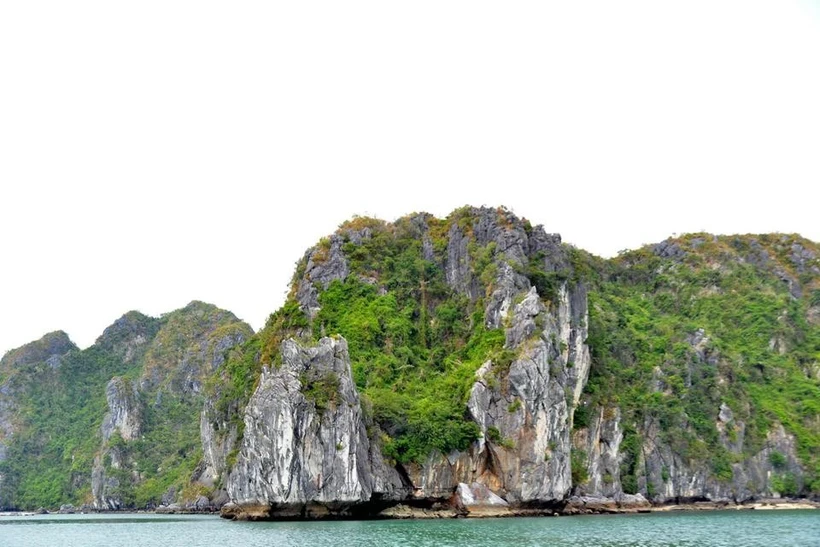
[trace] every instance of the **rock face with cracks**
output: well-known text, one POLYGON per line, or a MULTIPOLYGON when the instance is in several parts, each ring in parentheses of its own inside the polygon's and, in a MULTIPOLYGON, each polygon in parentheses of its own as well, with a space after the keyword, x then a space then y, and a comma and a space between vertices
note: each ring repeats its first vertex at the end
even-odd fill
POLYGON ((483 438, 478 442, 475 459, 485 474, 485 480, 505 495, 507 500, 522 503, 542 503, 564 499, 572 486, 570 464, 572 413, 587 377, 590 365, 589 352, 585 344, 585 301, 576 299, 583 307, 574 309, 572 292, 562 285, 556 314, 549 315, 533 287, 513 310, 511 327, 507 329, 507 347, 518 353, 506 370, 499 364, 489 361, 477 372, 477 381, 472 390, 468 405, 471 417, 480 425, 483 438))
POLYGON ((650 503, 733 503, 768 497, 812 496, 820 492, 817 349, 820 345, 820 248, 797 235, 719 236, 700 234, 678 237, 606 260, 585 253, 503 208, 464 207, 442 220, 421 212, 391 222, 355 217, 308 251, 298 265, 288 299, 256 335, 230 313, 199 302, 155 319, 133 311, 116 320, 89 349, 80 350, 60 331, 6 354, 0 361, 0 508, 58 507, 65 501, 86 509, 224 510, 224 516, 240 519, 485 516, 642 510, 650 503))
POLYGON ((506 366, 488 361, 477 373, 468 404, 470 416, 480 427, 482 435, 467 451, 448 454, 432 453, 423 464, 387 466, 376 442, 368 438, 366 421, 351 373, 346 341, 340 338, 324 338, 314 347, 305 347, 291 339, 281 346, 282 364, 277 368, 265 368, 258 387, 244 412, 245 430, 237 461, 230 474, 227 491, 232 501, 222 510, 226 517, 245 519, 373 516, 399 502, 427 503, 450 499, 457 490, 464 506, 527 504, 533 506, 553 504, 565 498, 571 489, 570 440, 572 412, 589 370, 589 351, 585 344, 586 308, 581 287, 561 288, 555 314, 548 311, 532 287, 518 304, 508 310, 507 346, 518 356, 506 366))
POLYGON ((229 477, 227 490, 232 502, 224 512, 249 518, 347 515, 359 505, 369 502, 375 495, 381 498, 399 495, 403 485, 397 472, 384 464, 377 449, 368 439, 358 393, 352 381, 347 345, 343 339, 324 338, 314 347, 305 348, 291 339, 282 344, 282 365, 277 368, 264 370, 260 382, 245 411, 245 431, 237 462, 229 477))
MULTIPOLYGON (((684 452, 666 423, 606 396, 584 393, 594 363, 590 351, 590 291, 601 290, 579 269, 578 255, 540 226, 533 227, 501 209, 464 208, 442 222, 420 213, 393 223, 351 222, 307 253, 294 282, 294 298, 309 320, 295 334, 307 341, 314 322, 322 326, 322 291, 358 280, 376 287, 382 296, 392 291, 380 268, 402 259, 407 247, 390 248, 384 237, 414 237, 426 268, 438 268, 449 291, 473 305, 470 329, 478 316, 485 330, 505 333, 503 351, 487 353, 466 396, 464 419, 477 425, 480 437, 465 448, 443 452, 435 449, 415 461, 385 460, 380 453, 385 433, 363 412, 342 338, 324 339, 315 348, 290 340, 282 345, 282 367, 266 368, 244 414, 245 430, 236 465, 229 471, 228 492, 232 500, 224 515, 235 518, 305 518, 363 516, 495 515, 501 512, 610 510, 689 500, 740 501, 804 489, 804 470, 795 436, 776 422, 753 443, 746 441, 747 424, 724 402, 704 414, 714 417, 715 436, 707 458, 684 452), (386 253, 384 262, 370 254, 374 248, 386 253)), ((658 363, 645 389, 668 398, 673 380, 677 389, 690 389, 725 363, 706 329, 696 328, 673 334, 677 363, 658 363), (680 365, 679 377, 668 371, 680 365)), ((638 258, 654 263, 650 269, 630 271, 631 256, 625 257, 620 275, 628 284, 695 265, 690 253, 725 244, 718 237, 704 236, 687 242, 670 240, 650 248, 638 258)), ((771 270, 786 284, 789 298, 800 298, 798 275, 809 276, 817 258, 805 243, 789 246, 786 266, 778 266, 774 254, 751 241, 747 256, 736 258, 724 251, 720 258, 771 270)), ((717 278, 732 266, 708 259, 710 285, 698 297, 720 294, 717 278)), ((790 350, 788 337, 777 335, 768 349, 781 356, 790 350)), ((631 355, 613 346, 612 355, 629 371, 631 355)), ((703 442, 685 421, 680 425, 693 447, 703 442)), ((616 270, 600 269, 598 283, 611 281, 616 270)), ((815 325, 814 300, 805 315, 809 325, 815 325)), ((426 279, 415 294, 424 303, 426 279)), ((619 306, 630 294, 615 292, 619 306)), ((729 242, 735 249, 746 243, 729 242)))

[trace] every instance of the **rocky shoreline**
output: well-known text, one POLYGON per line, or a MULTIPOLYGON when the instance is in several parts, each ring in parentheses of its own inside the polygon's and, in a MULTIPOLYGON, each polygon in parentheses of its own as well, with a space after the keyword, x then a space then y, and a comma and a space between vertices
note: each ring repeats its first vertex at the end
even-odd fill
POLYGON ((735 510, 771 510, 794 509, 820 509, 820 502, 804 498, 792 499, 774 498, 751 500, 740 502, 736 502, 728 500, 716 501, 703 500, 655 504, 647 503, 643 505, 639 504, 620 503, 610 499, 590 498, 571 498, 567 505, 567 509, 563 514, 605 514, 692 511, 735 510))
POLYGON ((628 496, 636 499, 618 500, 610 498, 574 497, 564 502, 540 506, 513 506, 497 504, 481 504, 465 505, 453 500, 430 503, 399 503, 377 511, 340 511, 316 504, 290 508, 286 512, 281 506, 274 511, 269 506, 258 506, 255 510, 228 504, 221 510, 221 517, 232 520, 311 520, 334 519, 433 519, 456 518, 495 518, 608 514, 626 514, 689 511, 748 510, 803 510, 820 509, 820 502, 806 498, 789 499, 777 498, 752 500, 741 502, 725 501, 684 501, 677 503, 651 503, 639 496, 628 496))
POLYGON ((543 507, 512 507, 503 505, 483 504, 466 505, 455 503, 451 500, 429 504, 396 504, 374 513, 363 511, 342 514, 317 504, 298 508, 272 516, 267 506, 261 506, 255 511, 245 507, 240 511, 236 506, 227 505, 221 509, 174 505, 162 506, 149 510, 100 510, 89 507, 62 506, 59 510, 15 511, 0 512, 0 517, 23 517, 53 514, 140 514, 219 515, 224 519, 253 521, 260 520, 383 519, 503 518, 520 517, 593 515, 598 514, 629 514, 663 512, 739 510, 820 510, 820 501, 803 498, 788 499, 780 498, 759 499, 741 502, 727 501, 693 501, 654 504, 640 499, 618 500, 610 498, 584 497, 573 497, 565 502, 543 507))

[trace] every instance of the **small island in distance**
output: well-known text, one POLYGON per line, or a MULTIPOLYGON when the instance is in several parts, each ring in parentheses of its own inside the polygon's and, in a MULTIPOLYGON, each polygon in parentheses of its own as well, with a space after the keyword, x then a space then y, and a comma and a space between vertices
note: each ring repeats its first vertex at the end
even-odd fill
MULTIPOLYGON (((0 362, 0 510, 113 511, 117 510, 214 511, 233 519, 398 518, 633 512, 690 504, 701 507, 776 506, 771 500, 795 500, 812 507, 820 494, 820 247, 797 234, 726 235, 688 234, 604 260, 567 244, 504 208, 463 207, 442 220, 420 212, 391 223, 357 216, 306 252, 297 265, 287 300, 257 333, 231 313, 199 301, 155 319, 132 310, 113 322, 90 348, 81 350, 61 331, 6 353, 0 362)), ((252 257, 236 267, 254 267, 252 257)))

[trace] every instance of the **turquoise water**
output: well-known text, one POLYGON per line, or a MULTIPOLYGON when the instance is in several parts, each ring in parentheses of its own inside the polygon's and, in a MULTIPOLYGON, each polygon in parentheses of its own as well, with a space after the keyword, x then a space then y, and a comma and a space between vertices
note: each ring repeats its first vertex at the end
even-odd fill
POLYGON ((664 513, 633 515, 409 521, 283 522, 254 523, 225 521, 211 516, 99 515, 50 515, 31 517, 0 517, 0 547, 175 547, 233 547, 302 546, 363 547, 378 546, 425 547, 454 546, 463 547, 504 546, 600 546, 604 547, 661 546, 687 547, 716 546, 820 546, 820 511, 743 511, 664 513))

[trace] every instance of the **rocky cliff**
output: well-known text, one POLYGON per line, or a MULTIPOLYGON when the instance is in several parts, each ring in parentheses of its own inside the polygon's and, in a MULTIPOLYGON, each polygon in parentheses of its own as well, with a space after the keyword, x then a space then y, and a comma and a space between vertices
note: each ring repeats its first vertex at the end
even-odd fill
POLYGON ((238 458, 229 475, 228 492, 232 502, 224 508, 224 515, 236 518, 317 518, 329 516, 372 516, 403 502, 425 505, 451 501, 455 492, 460 497, 456 503, 480 505, 481 491, 496 504, 554 504, 564 499, 571 490, 570 445, 571 414, 589 369, 589 353, 584 344, 586 318, 583 298, 571 298, 567 287, 560 288, 556 316, 548 314, 534 287, 511 311, 506 346, 515 356, 508 363, 488 361, 477 371, 468 402, 469 416, 480 426, 480 437, 464 451, 433 452, 422 462, 386 464, 377 441, 367 436, 372 424, 362 410, 359 394, 353 381, 347 344, 344 339, 322 338, 316 346, 304 347, 291 338, 281 344, 282 364, 271 369, 264 366, 259 384, 244 412, 244 434, 238 458), (572 309, 571 300, 580 303, 581 309, 572 309))
POLYGON ((204 403, 203 384, 224 362, 225 352, 252 335, 250 328, 228 312, 198 301, 158 319, 131 311, 113 323, 89 349, 79 350, 64 333, 53 333, 38 341, 8 353, 0 366, 0 479, 0 507, 18 508, 55 507, 68 503, 92 509, 117 509, 155 505, 196 500, 208 487, 197 482, 196 470, 200 460, 199 413, 204 403))
MULTIPOLYGON (((292 305, 268 324, 267 336, 281 347, 262 358, 262 374, 244 414, 244 433, 234 466, 226 469, 230 502, 223 514, 233 518, 293 518, 360 515, 407 516, 606 510, 657 503, 705 500, 739 501, 813 491, 814 460, 784 423, 788 417, 769 408, 739 368, 748 357, 732 345, 741 321, 709 331, 693 322, 714 305, 710 297, 736 294, 738 279, 771 287, 769 306, 791 306, 805 316, 801 333, 783 326, 790 310, 773 313, 782 326, 762 358, 787 355, 781 348, 797 343, 816 352, 817 333, 811 322, 817 285, 817 257, 810 242, 787 240, 754 246, 753 257, 738 252, 739 241, 668 242, 606 263, 562 244, 560 240, 500 209, 461 209, 443 221, 418 214, 389 224, 362 218, 351 221, 306 254, 295 276, 292 305), (325 399, 315 402, 316 384, 306 380, 304 370, 332 372, 335 381, 321 384, 325 399), (426 385, 438 390, 443 377, 456 402, 436 408, 426 385), (408 318, 408 324, 391 324, 391 313, 408 318), (447 418, 473 427, 454 430, 447 418), (776 260, 789 247, 791 263, 776 260), (326 335, 345 335, 351 350, 342 339, 317 338, 326 335), (678 300, 703 309, 684 310, 678 300), (420 419, 437 423, 428 428, 416 422, 420 419), (409 347, 418 360, 400 352, 409 347), (656 308, 655 296, 668 308, 656 308), (623 400, 634 390, 637 400, 623 400)), ((810 364, 800 382, 808 409, 801 422, 817 431, 816 382, 810 364)), ((744 307, 741 301, 719 304, 744 307)))
POLYGON ((820 491, 820 254, 817 244, 794 235, 722 236, 695 233, 604 260, 562 243, 560 238, 502 208, 461 208, 443 220, 419 213, 391 222, 355 217, 308 251, 298 264, 288 299, 257 334, 230 313, 199 302, 156 319, 131 311, 111 325, 90 349, 80 351, 60 332, 7 354, 0 363, 0 506, 26 508, 71 502, 100 510, 156 506, 164 510, 222 510, 225 517, 241 519, 326 518, 539 514, 629 510, 655 503, 751 501, 763 497, 816 496, 820 491))
POLYGON ((282 344, 282 365, 273 370, 263 369, 261 380, 245 411, 245 432, 236 464, 231 472, 227 489, 232 502, 225 511, 237 511, 255 518, 321 516, 329 514, 352 514, 375 496, 381 499, 401 499, 406 493, 397 471, 385 465, 378 448, 368 437, 360 399, 352 378, 347 346, 343 339, 323 338, 315 347, 304 348, 291 339, 282 344))
POLYGON ((107 384, 105 392, 108 410, 101 425, 101 445, 93 463, 91 486, 94 507, 98 509, 116 509, 143 504, 170 505, 181 501, 194 502, 204 493, 214 494, 214 482, 199 477, 204 473, 199 450, 200 413, 205 401, 203 390, 207 379, 224 364, 226 351, 245 341, 253 332, 231 313, 200 302, 193 302, 184 308, 167 315, 160 320, 153 335, 141 325, 147 318, 129 313, 106 330, 97 344, 110 348, 127 363, 135 359, 140 366, 138 378, 115 377, 107 384), (184 473, 174 480, 172 470, 184 473))
POLYGON ((596 312, 593 322, 593 377, 582 398, 583 422, 572 435, 579 468, 575 493, 587 503, 598 504, 602 496, 617 499, 637 493, 656 503, 706 500, 743 501, 816 492, 818 488, 816 448, 818 386, 812 374, 820 340, 811 319, 817 297, 819 265, 816 245, 794 236, 778 235, 718 237, 697 233, 620 256, 605 278, 591 280, 596 312))

